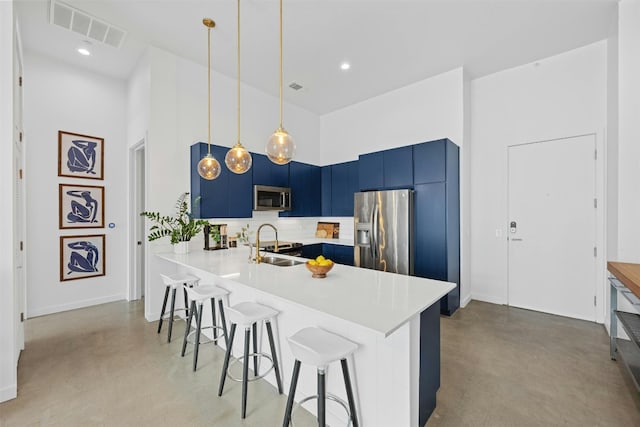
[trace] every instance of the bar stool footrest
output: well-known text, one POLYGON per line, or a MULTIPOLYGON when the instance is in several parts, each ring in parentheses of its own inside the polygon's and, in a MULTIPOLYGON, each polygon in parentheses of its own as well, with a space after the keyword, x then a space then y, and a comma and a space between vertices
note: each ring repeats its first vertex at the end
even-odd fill
MULTIPOLYGON (((330 400, 339 404, 344 410, 348 418, 348 422, 345 426, 348 427, 352 425, 352 419, 351 414, 349 410, 347 402, 335 395, 327 392, 326 396, 326 400, 330 400)), ((300 400, 293 408, 291 412, 291 418, 290 425, 294 427, 293 417, 296 410, 309 400, 318 399, 319 395, 311 395, 300 400)))
MULTIPOLYGON (((271 372, 274 368, 274 363, 271 355, 264 353, 249 353, 248 356, 249 358, 254 357, 263 357, 267 359, 271 362, 271 366, 267 371, 262 374, 258 375, 254 372, 253 376, 247 379, 248 383, 249 382, 255 381, 264 377, 271 372)), ((230 361, 229 366, 227 372, 227 377, 231 380, 237 382, 242 382, 242 378, 234 377, 231 373, 231 368, 234 364, 244 360, 244 356, 241 356, 230 361)))

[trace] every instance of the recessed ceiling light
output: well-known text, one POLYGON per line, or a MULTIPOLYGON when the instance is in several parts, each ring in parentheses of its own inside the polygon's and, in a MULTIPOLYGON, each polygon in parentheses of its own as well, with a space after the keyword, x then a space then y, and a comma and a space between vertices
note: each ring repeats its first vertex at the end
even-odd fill
POLYGON ((91 55, 90 51, 88 49, 81 47, 83 48, 78 48, 77 51, 79 53, 82 55, 87 56, 91 55))
POLYGON ((348 62, 342 62, 340 66, 341 70, 345 70, 343 71, 349 70, 351 66, 350 65, 348 62))

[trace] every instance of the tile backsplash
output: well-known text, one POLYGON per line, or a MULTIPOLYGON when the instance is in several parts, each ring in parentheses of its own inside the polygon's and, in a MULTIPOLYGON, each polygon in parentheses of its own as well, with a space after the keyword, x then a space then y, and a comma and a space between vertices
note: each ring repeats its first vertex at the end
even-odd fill
MULTIPOLYGON (((255 233, 259 226, 264 223, 269 223, 274 225, 278 230, 278 236, 280 240, 295 241, 314 239, 317 225, 318 222, 336 222, 340 224, 340 233, 339 238, 341 242, 353 240, 353 217, 315 217, 293 218, 279 218, 278 212, 268 211, 263 212, 255 211, 252 218, 228 219, 208 219, 211 224, 227 224, 229 236, 234 236, 244 227, 249 226, 251 240, 255 241, 255 233)), ((268 228, 263 228, 261 235, 261 239, 268 240, 275 237, 272 229, 268 228)))

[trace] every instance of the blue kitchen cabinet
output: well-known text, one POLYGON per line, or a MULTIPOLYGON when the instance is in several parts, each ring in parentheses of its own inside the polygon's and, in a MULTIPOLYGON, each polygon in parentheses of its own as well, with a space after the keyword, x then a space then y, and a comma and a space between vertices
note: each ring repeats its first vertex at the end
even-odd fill
POLYGON ((413 146, 407 146, 387 150, 360 155, 358 164, 359 170, 359 185, 360 191, 387 190, 405 188, 412 188, 414 183, 413 174, 413 146))
POLYGON ((353 216, 354 202, 354 193, 359 191, 359 179, 358 160, 331 165, 331 216, 353 216))
POLYGON ((321 216, 321 174, 320 167, 304 163, 293 161, 289 163, 289 179, 292 197, 292 207, 291 211, 285 212, 280 212, 280 217, 296 217, 321 216))
POLYGON ((197 172, 197 165, 201 158, 207 154, 207 144, 200 142, 191 146, 191 209, 195 218, 250 218, 252 214, 252 183, 250 174, 237 175, 229 171, 224 164, 224 157, 229 148, 215 145, 211 145, 211 152, 221 165, 221 172, 218 178, 214 180, 206 180, 200 177, 197 172))
POLYGON ((383 172, 384 168, 383 163, 383 152, 374 152, 360 155, 358 160, 359 180, 359 187, 360 191, 381 190, 384 186, 383 172))
POLYGON ((340 245, 329 243, 320 243, 316 244, 306 245, 302 247, 302 257, 310 259, 313 259, 322 254, 325 258, 330 259, 334 262, 340 264, 353 266, 354 262, 353 259, 353 246, 340 245))
POLYGON ((321 167, 321 216, 331 216, 332 198, 332 188, 331 175, 332 169, 330 165, 321 167))
POLYGON ((324 244, 327 246, 332 246, 333 253, 331 259, 335 262, 340 264, 354 266, 354 251, 353 246, 328 244, 324 244))
POLYGON ((384 188, 386 190, 405 188, 411 188, 414 183, 413 168, 413 146, 406 146, 383 151, 383 166, 384 188))
POLYGON ((270 161, 266 155, 260 154, 252 153, 252 166, 251 171, 253 183, 255 185, 262 185, 284 187, 289 187, 289 164, 285 165, 278 165, 270 161))
MULTIPOLYGON (((457 283, 457 287, 441 299, 440 313, 450 316, 459 307, 460 291, 460 233, 459 194, 459 148, 449 140, 441 140, 430 146, 423 144, 425 149, 421 154, 434 153, 444 154, 440 159, 441 165, 436 166, 442 170, 439 181, 427 183, 414 183, 414 207, 415 211, 414 222, 415 231, 414 248, 414 274, 418 276, 457 283)), ((427 179, 436 179, 437 175, 433 175, 427 179)))
POLYGON ((445 181, 447 177, 447 152, 451 150, 453 143, 445 138, 440 140, 432 141, 414 145, 413 152, 414 184, 419 184, 445 181))
POLYGON ((310 259, 314 259, 318 256, 323 254, 323 244, 319 243, 315 244, 307 245, 302 246, 302 257, 305 258, 310 259))

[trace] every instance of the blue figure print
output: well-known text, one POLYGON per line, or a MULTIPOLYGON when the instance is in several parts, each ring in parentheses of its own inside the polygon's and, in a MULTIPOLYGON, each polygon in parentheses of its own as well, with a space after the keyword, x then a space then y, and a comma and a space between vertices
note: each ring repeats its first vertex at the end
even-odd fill
POLYGON ((82 191, 72 190, 66 192, 70 196, 84 199, 84 203, 73 200, 71 202, 71 211, 67 215, 67 220, 72 223, 87 222, 97 222, 96 217, 98 214, 98 201, 91 196, 91 191, 82 191))
POLYGON ((70 274, 73 272, 85 273, 98 272, 99 268, 98 265, 99 255, 97 247, 89 241, 78 241, 67 244, 68 248, 75 249, 70 253, 69 261, 67 265, 70 271, 66 274, 70 274), (84 251, 85 255, 82 254, 78 251, 84 251))
POLYGON ((85 172, 89 174, 97 174, 94 170, 96 159, 96 155, 95 148, 98 144, 92 141, 78 140, 74 140, 70 141, 76 146, 69 147, 68 154, 67 166, 71 172, 85 172))
POLYGON ((65 192, 67 195, 78 198, 84 199, 84 204, 75 200, 71 200, 71 210, 67 215, 67 220, 71 223, 92 223, 97 222, 96 218, 98 210, 98 201, 92 197, 90 191, 84 191, 73 190, 65 192))

